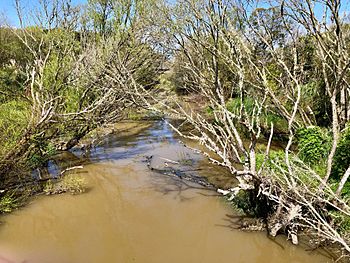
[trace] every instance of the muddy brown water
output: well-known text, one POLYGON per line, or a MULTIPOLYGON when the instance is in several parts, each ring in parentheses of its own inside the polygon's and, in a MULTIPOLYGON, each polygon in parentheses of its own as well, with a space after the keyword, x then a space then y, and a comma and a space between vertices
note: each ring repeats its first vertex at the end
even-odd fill
MULTIPOLYGON (((30 205, 3 218, 0 227, 0 262, 11 262, 4 259, 10 259, 14 262, 53 263, 126 263, 136 262, 145 263, 214 263, 218 262, 257 263, 293 263, 332 262, 324 251, 309 251, 303 246, 292 246, 283 235, 271 240, 265 233, 247 233, 234 229, 235 213, 229 205, 213 191, 209 191, 194 183, 185 182, 176 176, 157 173, 148 169, 145 162, 146 157, 153 156, 151 163, 153 167, 166 167, 166 159, 178 161, 188 173, 197 173, 223 185, 232 183, 232 179, 225 172, 209 164, 198 154, 180 144, 169 128, 162 121, 143 126, 133 125, 138 129, 137 133, 123 132, 108 136, 99 147, 93 149, 83 169, 75 171, 70 176, 84 177, 87 183, 88 191, 81 195, 74 196, 67 194, 52 196, 41 196, 32 201, 30 205)), ((81 153, 78 149, 70 155, 71 164, 82 159, 81 153)), ((60 170, 52 165, 51 171, 60 170)))

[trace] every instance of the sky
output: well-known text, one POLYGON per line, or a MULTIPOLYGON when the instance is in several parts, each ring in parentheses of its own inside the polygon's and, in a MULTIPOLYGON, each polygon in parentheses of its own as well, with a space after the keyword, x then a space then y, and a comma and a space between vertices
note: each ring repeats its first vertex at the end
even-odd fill
MULTIPOLYGON (((7 22, 12 26, 17 27, 19 26, 19 22, 17 16, 17 14, 15 8, 15 3, 14 5, 15 0, 0 0, 0 23, 2 20, 3 14, 4 14, 8 21, 7 22)), ((350 13, 350 1, 346 0, 342 0, 342 13, 349 15, 350 13)), ((20 0, 23 5, 23 6, 32 7, 38 5, 38 4, 40 0, 20 0)), ((72 0, 73 5, 74 4, 83 4, 87 2, 89 0, 72 0)), ((321 18, 323 13, 321 9, 319 10, 315 9, 316 13, 320 15, 321 18)), ((175 0, 170 0, 171 3, 175 0)))
MULTIPOLYGON (((19 23, 17 18, 17 14, 15 8, 15 3, 14 5, 15 0, 0 0, 0 14, 5 14, 5 16, 10 24, 10 25, 14 26, 18 26, 19 23)), ((34 6, 38 5, 39 0, 20 0, 23 4, 25 6, 34 6)), ((75 4, 82 4, 87 2, 87 0, 72 0, 72 3, 75 4)))
POLYGON ((5 14, 6 17, 11 21, 8 21, 12 24, 17 20, 16 18, 16 14, 13 2, 12 0, 0 0, 0 13, 5 14))

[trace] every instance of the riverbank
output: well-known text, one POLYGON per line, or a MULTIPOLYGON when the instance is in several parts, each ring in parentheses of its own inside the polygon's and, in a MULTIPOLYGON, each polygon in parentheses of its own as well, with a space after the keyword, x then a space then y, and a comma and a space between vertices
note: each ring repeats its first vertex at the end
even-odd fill
POLYGON ((75 169, 79 169, 90 161, 84 156, 93 148, 96 147, 107 137, 116 134, 122 138, 124 136, 132 136, 151 126, 154 121, 144 121, 140 122, 130 121, 122 121, 115 124, 110 124, 94 130, 89 133, 70 151, 59 151, 52 155, 46 166, 39 167, 31 171, 29 167, 23 167, 16 172, 16 175, 11 176, 11 180, 7 182, 2 182, 0 193, 0 214, 5 214, 10 213, 28 204, 33 196, 44 194, 54 194, 68 192, 74 194, 84 192, 84 182, 65 176, 70 173, 75 169), (78 158, 70 152, 78 153, 78 158))
POLYGON ((82 169, 70 170, 71 175, 86 180, 86 192, 78 196, 64 195, 57 195, 49 197, 38 196, 25 208, 3 217, 4 223, 0 228, 0 247, 12 254, 19 263, 26 259, 30 262, 78 262, 126 262, 156 263, 161 262, 223 262, 229 258, 234 258, 236 262, 331 262, 330 258, 318 251, 306 251, 304 246, 295 247, 285 240, 284 235, 272 240, 267 238, 263 232, 247 233, 235 229, 239 217, 226 202, 213 191, 209 191, 204 187, 171 174, 161 174, 147 167, 147 157, 152 156, 152 168, 162 169, 169 166, 169 160, 181 163, 180 168, 189 175, 196 175, 219 178, 223 184, 231 184, 232 177, 218 169, 199 154, 180 143, 170 128, 163 122, 155 122, 142 129, 138 129, 142 124, 132 125, 138 132, 108 134, 99 145, 91 148, 88 155, 83 156, 83 151, 78 148, 65 158, 68 164, 83 159, 85 163, 82 169), (190 166, 193 171, 187 171, 190 166))

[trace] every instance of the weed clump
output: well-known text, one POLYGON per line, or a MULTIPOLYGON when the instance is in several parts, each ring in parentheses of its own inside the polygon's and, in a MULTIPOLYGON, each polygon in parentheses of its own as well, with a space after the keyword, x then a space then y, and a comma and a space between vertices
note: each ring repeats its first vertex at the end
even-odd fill
POLYGON ((17 199, 11 194, 5 194, 4 196, 0 197, 0 213, 9 213, 18 208, 19 207, 19 203, 17 199))
POLYGON ((73 195, 80 194, 84 193, 86 189, 86 183, 84 178, 71 175, 69 175, 63 177, 61 181, 55 182, 53 180, 49 180, 45 185, 44 188, 44 192, 48 195, 67 193, 69 193, 73 195))

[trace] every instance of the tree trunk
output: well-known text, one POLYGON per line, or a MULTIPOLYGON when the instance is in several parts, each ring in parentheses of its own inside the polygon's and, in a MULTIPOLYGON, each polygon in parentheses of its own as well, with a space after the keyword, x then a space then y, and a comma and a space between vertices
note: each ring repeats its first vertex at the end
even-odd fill
POLYGON ((340 182, 337 190, 336 193, 339 196, 340 195, 343 188, 344 188, 345 184, 347 181, 350 175, 350 165, 349 167, 346 171, 341 180, 341 182, 340 182))

